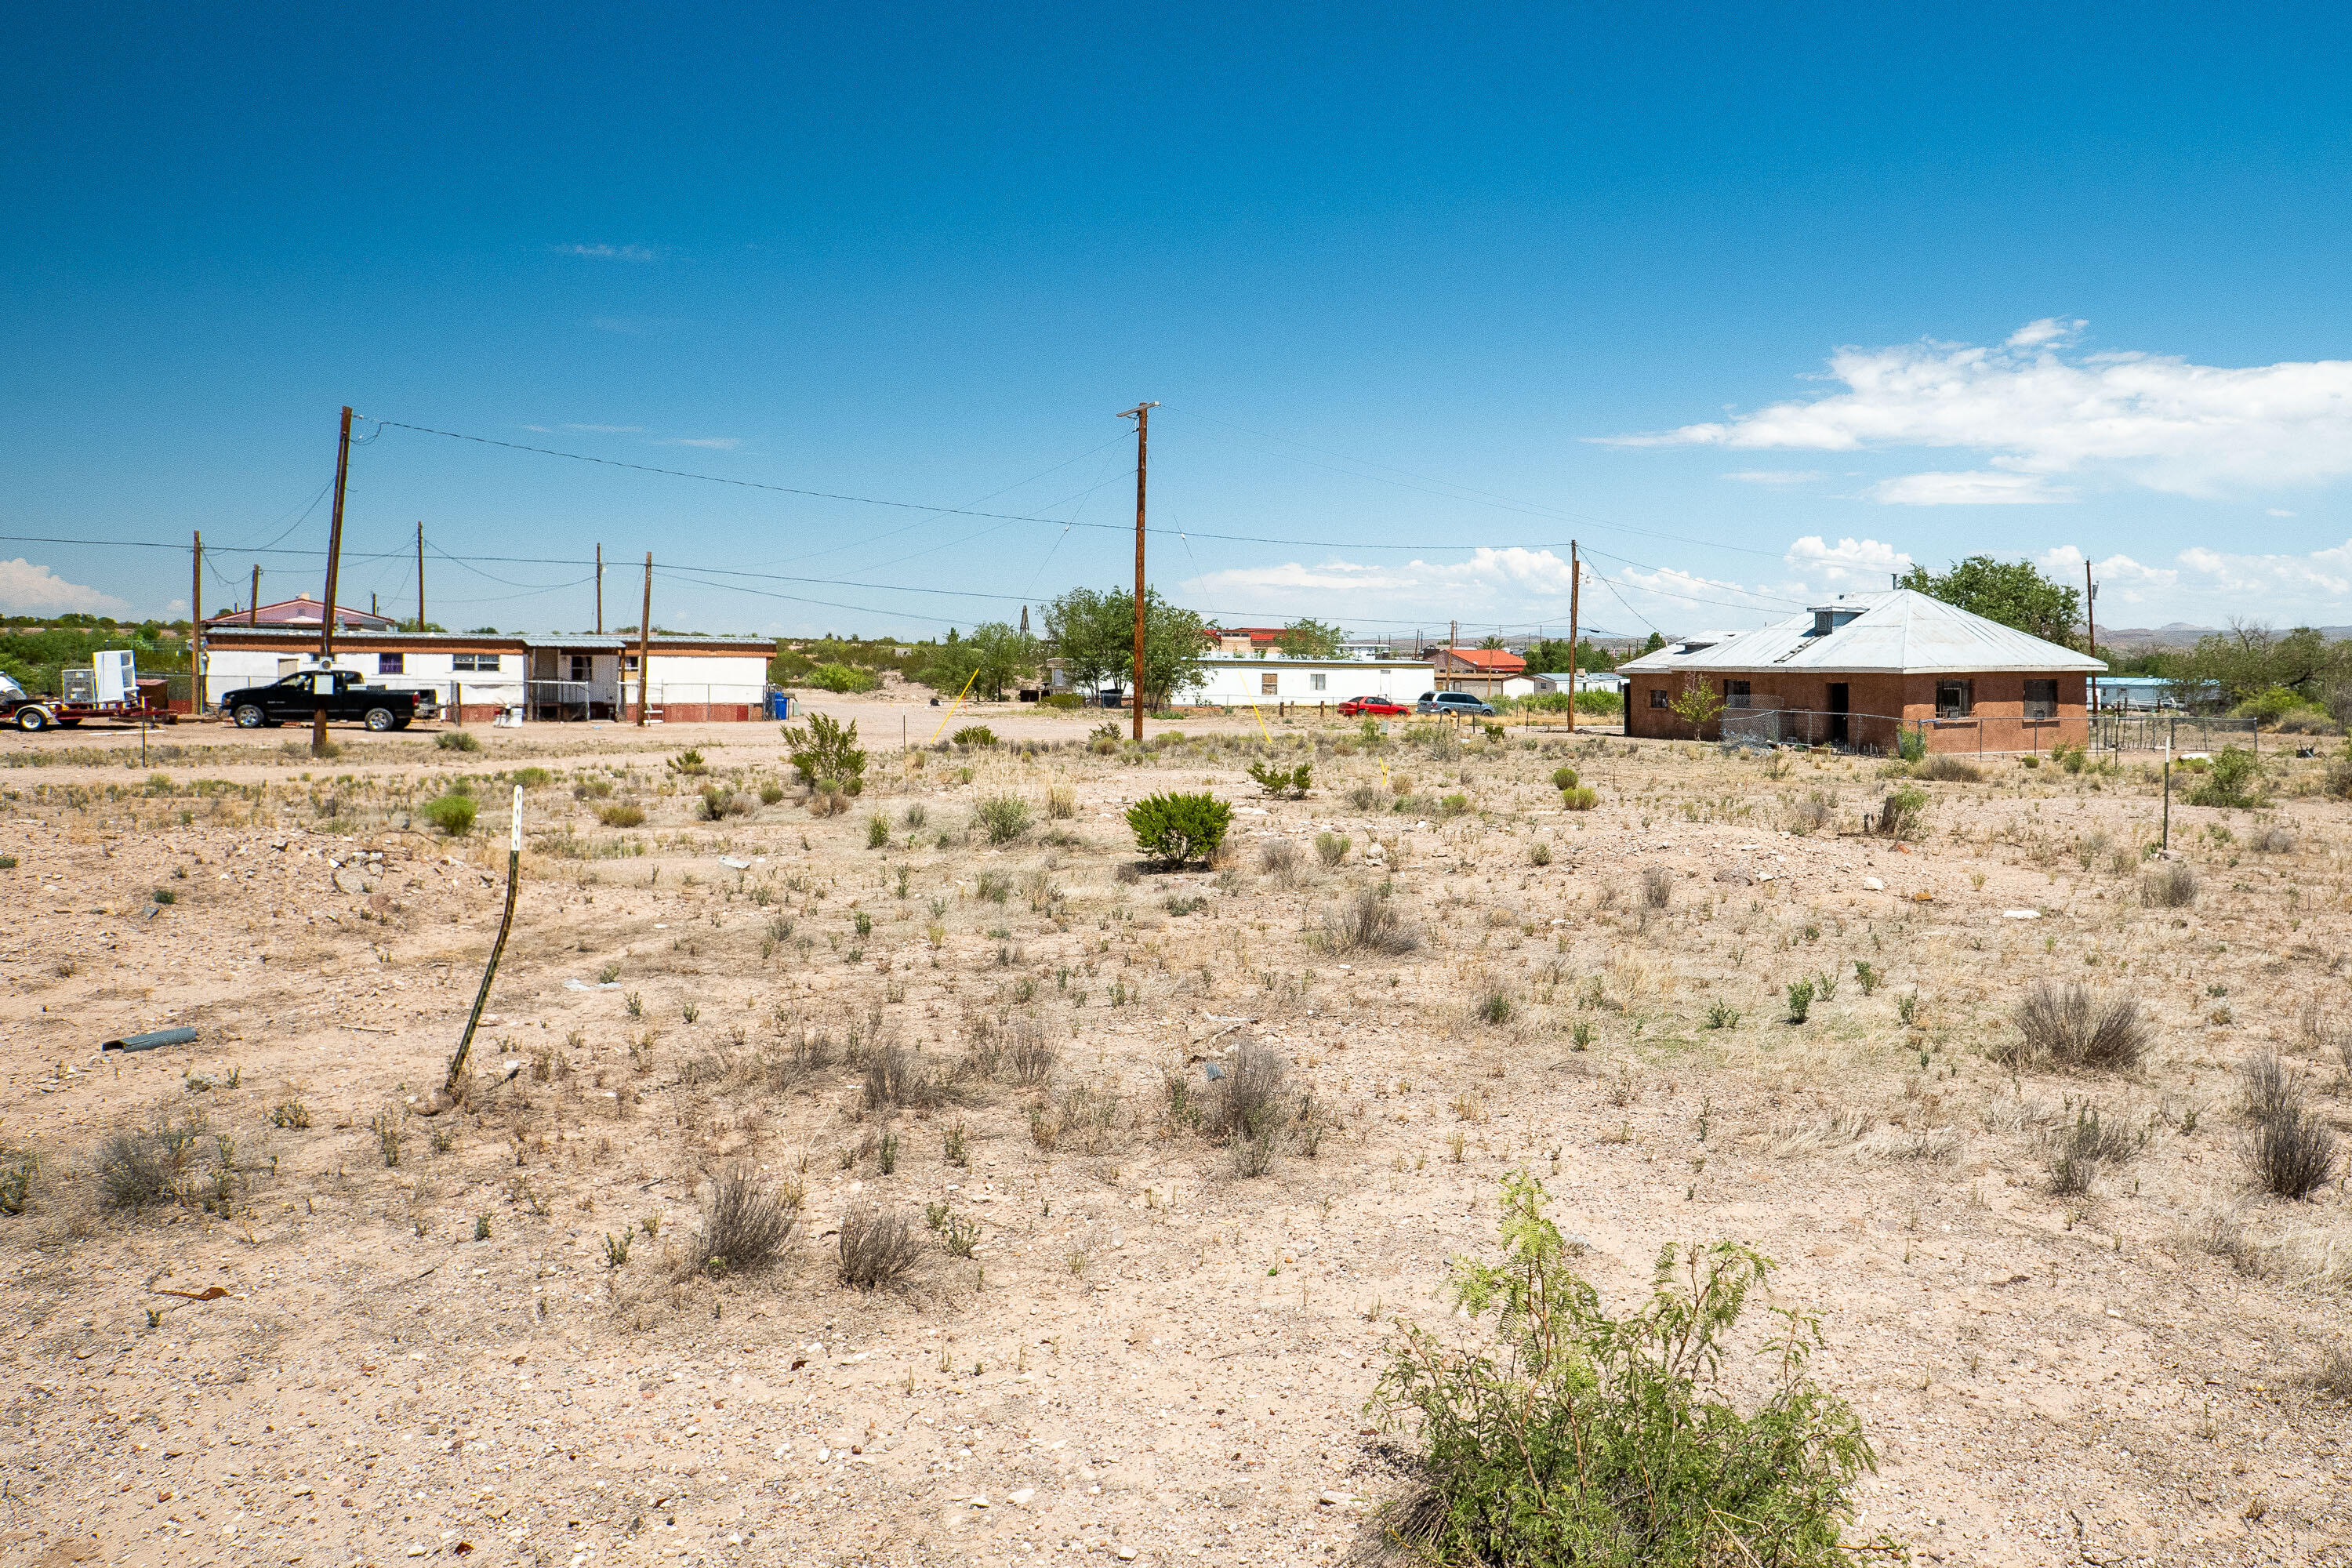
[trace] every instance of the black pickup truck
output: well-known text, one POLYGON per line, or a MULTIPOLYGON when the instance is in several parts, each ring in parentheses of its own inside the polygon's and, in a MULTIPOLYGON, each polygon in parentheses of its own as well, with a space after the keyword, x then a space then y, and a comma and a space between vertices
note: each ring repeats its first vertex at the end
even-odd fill
POLYGON ((219 706, 239 727, 250 729, 311 721, 322 705, 331 722, 362 722, 371 731, 384 731, 406 729, 415 717, 434 718, 438 710, 432 693, 363 685, 360 675, 347 670, 299 670, 268 685, 229 691, 219 706))

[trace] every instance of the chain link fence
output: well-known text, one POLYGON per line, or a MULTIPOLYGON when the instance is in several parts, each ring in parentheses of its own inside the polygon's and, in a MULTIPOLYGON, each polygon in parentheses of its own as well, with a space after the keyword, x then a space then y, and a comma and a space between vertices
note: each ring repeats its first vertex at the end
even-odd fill
POLYGON ((2126 711, 2095 714, 2091 721, 2091 743, 2095 751, 2163 751, 2168 743, 2175 752, 2213 752, 2232 745, 2260 752, 2260 735, 2258 720, 2181 712, 2145 712, 2126 711))

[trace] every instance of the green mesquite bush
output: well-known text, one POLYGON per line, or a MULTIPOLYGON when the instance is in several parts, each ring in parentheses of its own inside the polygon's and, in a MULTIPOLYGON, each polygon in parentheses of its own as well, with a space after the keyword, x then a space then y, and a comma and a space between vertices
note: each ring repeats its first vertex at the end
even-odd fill
POLYGON ((1179 866, 1192 860, 1205 860, 1222 842, 1229 826, 1231 807, 1208 794, 1157 794, 1134 805, 1126 815, 1139 848, 1165 865, 1179 866))
POLYGON ((1806 1376, 1808 1355, 1822 1341, 1816 1318, 1790 1310, 1766 1347, 1769 1371, 1760 1400, 1745 1414, 1724 1394, 1717 1374, 1750 1297, 1775 1265, 1739 1243, 1664 1247, 1657 1258, 1649 1301, 1622 1319, 1608 1316, 1594 1288, 1573 1269, 1574 1248, 1543 1215, 1544 1188, 1524 1170, 1504 1179, 1501 1264, 1455 1260, 1449 1292, 1472 1318, 1498 1310, 1497 1338, 1491 1351, 1455 1352, 1446 1341, 1412 1325, 1366 1409, 1391 1429, 1417 1435, 1430 1487, 1395 1510, 1390 1528, 1423 1548, 1431 1563, 1520 1568, 1570 1563, 1604 1568, 1688 1568, 1737 1563, 1812 1568, 1903 1555, 1894 1541, 1848 1542, 1853 1480, 1876 1462, 1854 1411, 1806 1376))
POLYGON ((862 775, 867 761, 867 752, 856 745, 856 725, 854 721, 845 726, 823 713, 811 713, 808 727, 784 726, 782 731, 789 760, 810 784, 825 779, 843 794, 855 796, 862 792, 862 775))

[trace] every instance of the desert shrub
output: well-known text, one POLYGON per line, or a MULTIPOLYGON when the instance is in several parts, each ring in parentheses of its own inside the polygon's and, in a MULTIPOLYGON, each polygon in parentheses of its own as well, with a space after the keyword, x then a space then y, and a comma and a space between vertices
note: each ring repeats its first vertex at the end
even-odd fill
POLYGON ((976 877, 975 896, 984 901, 1002 904, 1007 901, 1013 889, 1013 879, 1008 873, 997 871, 982 871, 976 877))
POLYGON ((1824 790, 1815 789, 1801 799, 1791 803, 1788 814, 1788 826, 1790 831, 1801 836, 1826 828, 1833 819, 1835 798, 1824 790))
POLYGON ((1276 839, 1262 845, 1258 856, 1260 869, 1286 889, 1295 886, 1299 878, 1303 858, 1299 847, 1294 840, 1276 839))
POLYGON ((970 725, 958 730, 950 738, 952 743, 961 748, 992 747, 998 744, 998 739, 988 725, 970 725))
POLYGON ((2142 881, 2142 900, 2147 905, 2165 908, 2185 908, 2194 903, 2198 893, 2198 879, 2194 869, 2185 861, 2167 861, 2148 872, 2142 881))
POLYGON ((2250 751, 2231 745, 2213 757, 2203 779, 2189 794, 2189 804, 2203 806, 2247 808, 2263 805, 2259 759, 2250 751))
POLYGON ((1490 1026, 1499 1026, 1508 1023, 1515 1014, 1515 1005, 1508 990, 1500 980, 1490 977, 1484 982, 1473 1002, 1473 1016, 1480 1021, 1490 1026))
POLYGON ((202 1116, 192 1113, 176 1121, 163 1117, 152 1127, 113 1133, 99 1146, 93 1170, 102 1202, 109 1207, 138 1211, 152 1204, 186 1200, 193 1187, 208 1129, 202 1116))
POLYGON ((2282 824, 2272 823, 2263 825, 2248 835, 2245 842, 2250 849, 2262 854, 2291 854, 2297 847, 2298 837, 2293 829, 2282 824))
POLYGON ((1420 944, 1419 933, 1404 922, 1392 903, 1377 889, 1366 889, 1348 903, 1324 916, 1323 933, 1326 949, 1337 954, 1368 952, 1398 955, 1414 951, 1420 944))
POLYGON ((1309 789, 1311 778, 1311 763, 1302 763, 1291 768, 1253 762, 1247 769, 1248 775, 1259 784, 1265 795, 1276 798, 1303 798, 1309 789))
POLYGON ((1045 705, 1063 711, 1075 711, 1083 707, 1083 698, 1076 693, 1052 693, 1045 696, 1042 700, 1045 705))
POLYGON ((1075 789, 1067 784, 1055 784, 1049 787, 1046 806, 1046 816, 1052 820, 1062 821, 1074 819, 1076 815, 1076 800, 1075 789))
POLYGON ((730 816, 749 816, 753 809, 751 797, 715 786, 706 786, 700 794, 700 804, 706 820, 719 821, 730 816))
POLYGON ((1902 838, 1915 836, 1918 829, 1921 816, 1927 804, 1927 793, 1906 784, 1885 796, 1876 824, 1877 831, 1890 837, 1902 838))
POLYGON ((2046 1141, 2050 1191, 2064 1196, 2088 1193, 2102 1163, 2118 1163, 2137 1153, 2144 1142, 2112 1122, 2103 1122, 2097 1109, 2086 1105, 2077 1110, 2073 1124, 2046 1141))
POLYGON ((739 1273, 773 1263, 791 1239, 801 1219, 803 1192, 796 1184, 773 1183, 750 1165, 737 1165, 716 1175, 688 1268, 711 1273, 739 1273))
POLYGON ((873 690, 880 685, 879 677, 868 670, 840 663, 823 663, 813 667, 799 681, 803 685, 839 694, 850 694, 873 690))
POLYGON ((926 1072, 915 1054, 898 1043, 886 1043, 869 1051, 866 1063, 863 1094, 864 1107, 870 1111, 903 1107, 919 1109, 940 1103, 944 1094, 935 1077, 926 1072))
POLYGON ((790 762, 821 795, 834 794, 855 795, 862 793, 863 774, 868 753, 857 745, 856 721, 844 726, 825 714, 812 713, 807 727, 783 726, 782 732, 790 762))
POLYGON ((1644 869, 1642 876, 1640 895, 1642 907, 1654 910, 1663 910, 1671 904, 1674 889, 1673 872, 1664 867, 1652 867, 1644 869))
POLYGON ((1565 791, 1579 787, 1580 779, 1577 770, 1569 766, 1562 766, 1554 770, 1551 775, 1551 782, 1555 790, 1565 791))
POLYGON ((1529 846, 1528 858, 1530 864, 1540 868, 1550 865, 1553 858, 1552 847, 1547 840, 1537 840, 1529 846))
POLYGON ((641 806, 631 803, 617 803, 600 807, 597 814, 599 821, 605 826, 622 828, 642 826, 646 816, 641 806))
POLYGON ((1025 1016, 1015 1023, 1004 1046, 1001 1070, 1017 1085, 1033 1086, 1049 1082, 1058 1061, 1058 1052, 1039 1019, 1025 1016))
POLYGON ((2334 1132, 2325 1119, 2305 1107, 2299 1095, 2292 1105, 2256 1123, 2244 1145, 2244 1157, 2256 1184, 2273 1195, 2302 1201, 2334 1180, 2337 1147, 2334 1132))
POLYGON ((463 836, 470 831, 478 814, 478 805, 470 796, 452 792, 425 804, 416 815, 450 837, 463 836))
POLYGON ((974 821, 990 845, 1000 845, 1014 841, 1027 833, 1031 825, 1031 811, 1026 802, 1016 796, 1003 795, 985 798, 975 807, 974 821))
POLYGON ((2328 795, 2336 799, 2352 799, 2352 741, 2347 741, 2346 749, 2331 759, 2323 780, 2323 787, 2328 795))
POLYGON ((470 732, 462 729, 442 731, 436 738, 436 745, 438 750, 463 752, 478 752, 481 750, 479 741, 470 732))
POLYGON ((1318 862, 1327 869, 1336 868, 1343 860, 1350 845, 1350 837, 1323 830, 1318 834, 1314 843, 1318 862))
POLYGON ((1981 782, 1983 775, 1979 765, 1948 752, 1937 752, 1925 755, 1912 765, 1911 771, 1914 777, 1937 782, 1981 782))
POLYGON ((1906 763, 1916 763, 1927 754, 1927 744, 1923 732, 1916 728, 1898 731, 1896 741, 1898 756, 1906 763))
POLYGON ((1278 1054, 1262 1046, 1248 1043, 1223 1062, 1223 1075, 1213 1082, 1203 1106, 1199 1131, 1217 1142, 1246 1142, 1267 1137, 1278 1128, 1286 1109, 1284 1085, 1288 1065, 1278 1054))
POLYGON ((1561 804, 1564 810, 1570 812, 1585 812, 1592 810, 1597 806, 1598 799, 1596 792, 1589 786, 1576 786, 1561 792, 1561 804))
POLYGON ((855 1203, 842 1218, 838 1239, 839 1277, 844 1283, 860 1289, 872 1289, 897 1281, 911 1270, 919 1257, 919 1244, 905 1214, 896 1210, 884 1210, 869 1203, 855 1203))
POLYGON ((1816 992, 1814 983, 1809 979, 1789 984, 1786 989, 1789 1022, 1800 1025, 1806 1023, 1816 992))
POLYGON ((870 848, 883 848, 887 847, 889 841, 890 826, 887 816, 878 813, 869 816, 866 833, 866 846, 870 848))
POLYGON ((1230 822, 1231 807, 1206 794, 1155 794, 1134 805, 1126 815, 1139 848, 1165 866, 1179 867, 1190 861, 1208 859, 1223 841, 1230 822))
POLYGON ((1995 1058, 2015 1065, 2050 1065, 2093 1069, 2128 1069, 2137 1066, 2152 1042, 2153 1029, 2134 997, 2122 994, 2098 1000, 2084 984, 2043 980, 2032 986, 2011 1012, 2020 1041, 1995 1048, 1995 1058))
POLYGON ((1358 811, 1371 812, 1384 809, 1386 803, 1381 790, 1376 785, 1365 782, 1350 787, 1345 796, 1349 805, 1358 811))
POLYGON ((1853 1481, 1876 1462, 1853 1411, 1807 1376, 1808 1355, 1822 1342, 1817 1320, 1791 1311, 1769 1342, 1760 1396, 1748 1413, 1733 1403, 1717 1375, 1748 1305, 1775 1265, 1745 1245, 1665 1246, 1655 1262, 1649 1300, 1623 1318, 1612 1318, 1573 1262, 1580 1251, 1544 1216, 1544 1188, 1524 1171, 1503 1182, 1502 1262, 1456 1261, 1447 1290, 1466 1315, 1499 1314, 1493 1347, 1458 1351, 1448 1339, 1411 1325, 1367 1406, 1389 1431, 1412 1434, 1425 1488, 1391 1509, 1385 1530, 1421 1563, 1529 1568, 1568 1563, 1658 1568, 1764 1563, 1809 1568, 1900 1553, 1892 1542, 1848 1543, 1853 1481))
POLYGON ((708 773, 708 763, 697 748, 688 748, 668 761, 667 767, 672 771, 684 775, 694 776, 708 773))

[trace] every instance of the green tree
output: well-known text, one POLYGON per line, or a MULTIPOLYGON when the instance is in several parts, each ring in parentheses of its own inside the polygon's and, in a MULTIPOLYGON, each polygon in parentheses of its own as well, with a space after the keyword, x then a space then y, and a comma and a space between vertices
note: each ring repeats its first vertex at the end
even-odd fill
POLYGON ((1699 731, 1719 715, 1724 707, 1723 700, 1702 676, 1689 671, 1685 677, 1683 689, 1669 702, 1670 709, 1692 726, 1694 731, 1699 731))
POLYGON ((1004 622, 979 626, 970 636, 953 638, 942 645, 921 678, 935 689, 952 692, 962 691, 968 679, 973 694, 1000 701, 1008 685, 1016 688, 1034 674, 1040 659, 1038 640, 1004 622))
POLYGON ((1286 657, 1295 658, 1331 658, 1339 652, 1343 634, 1338 626, 1319 622, 1310 617, 1288 623, 1283 634, 1277 640, 1276 647, 1286 657))
POLYGON ((1045 605, 1044 614, 1047 634, 1074 686, 1089 690, 1108 680, 1136 689, 1148 707, 1160 707, 1176 693, 1199 683, 1202 663, 1207 650, 1206 626, 1200 615, 1165 603, 1155 588, 1145 594, 1145 667, 1140 682, 1135 679, 1133 647, 1135 601, 1131 592, 1117 589, 1099 592, 1077 587, 1045 605))
POLYGON ((1643 645, 1641 653, 1644 655, 1658 651, 1666 646, 1665 641, 1661 633, 1654 630, 1643 645))
MULTIPOLYGON (((1531 674, 1566 673, 1570 667, 1570 644, 1564 638, 1543 639, 1531 646, 1527 652, 1527 669, 1531 674)), ((1616 658, 1587 638, 1578 640, 1574 647, 1576 669, 1580 673, 1605 672, 1615 668, 1616 658)))
POLYGON ((2029 561, 2003 562, 1980 554, 1958 562, 1942 574, 1930 574, 1924 565, 1915 564, 1903 579, 1903 586, 2065 647, 2080 645, 2081 592, 2048 577, 2029 561))

